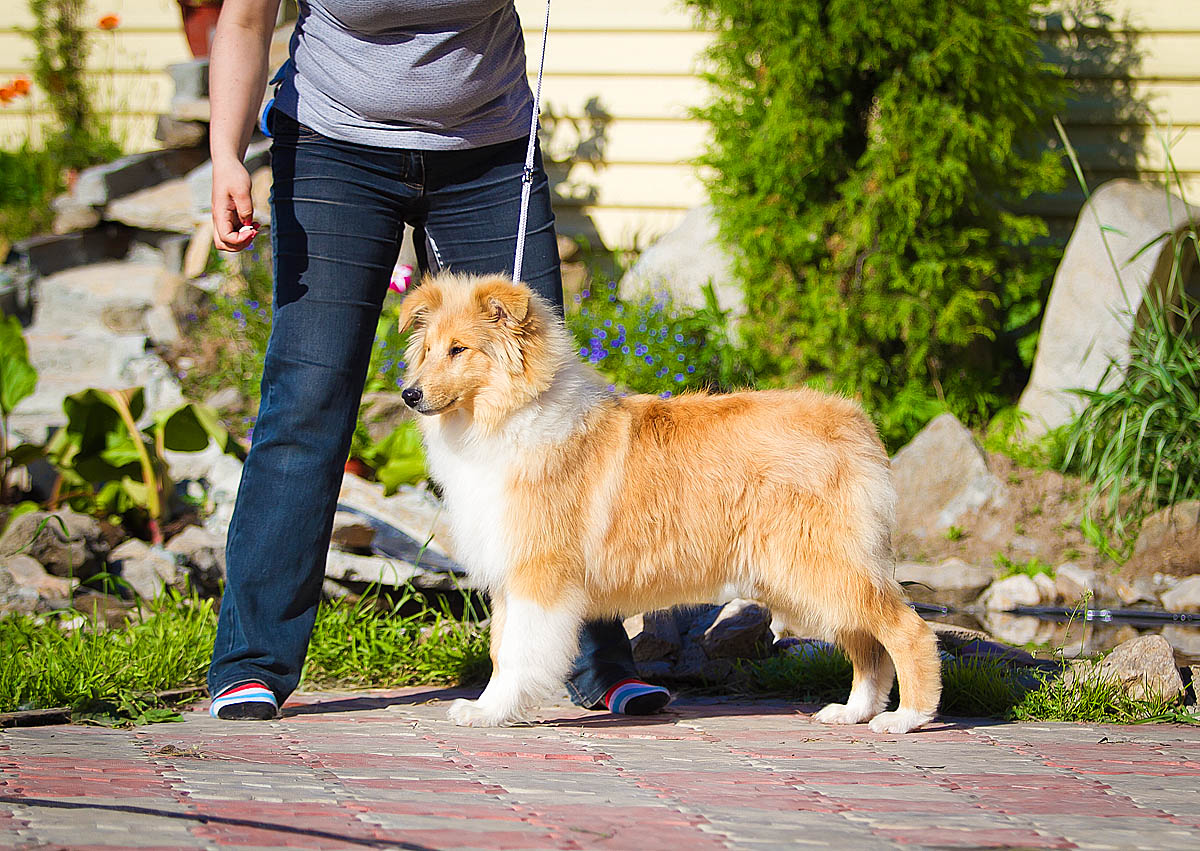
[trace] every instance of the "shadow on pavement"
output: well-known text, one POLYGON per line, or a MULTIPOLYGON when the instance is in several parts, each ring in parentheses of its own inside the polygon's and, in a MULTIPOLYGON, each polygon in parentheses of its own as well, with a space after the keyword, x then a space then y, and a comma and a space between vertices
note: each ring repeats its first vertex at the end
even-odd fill
POLYGON ((435 851, 428 846, 390 839, 386 840, 350 836, 333 832, 259 821, 130 805, 72 802, 20 796, 0 795, 0 803, 52 809, 105 811, 192 821, 201 824, 211 824, 224 825, 332 840, 372 848, 404 849, 404 851, 435 851))

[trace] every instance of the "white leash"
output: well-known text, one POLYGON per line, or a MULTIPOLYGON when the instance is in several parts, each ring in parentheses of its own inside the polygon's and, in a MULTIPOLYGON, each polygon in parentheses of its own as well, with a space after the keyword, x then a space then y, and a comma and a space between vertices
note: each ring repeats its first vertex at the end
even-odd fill
POLYGON ((534 173, 534 161, 540 112, 541 94, 549 25, 551 0, 546 0, 546 9, 532 117, 522 181, 521 203, 513 268, 513 278, 516 282, 521 280, 528 214, 528 210, 534 173))

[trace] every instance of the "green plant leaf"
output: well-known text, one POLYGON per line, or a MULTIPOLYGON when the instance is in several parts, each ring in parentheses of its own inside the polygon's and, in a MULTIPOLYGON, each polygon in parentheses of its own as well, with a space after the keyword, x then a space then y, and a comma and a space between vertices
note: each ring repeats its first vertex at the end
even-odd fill
POLYGON ((186 452, 202 452, 212 440, 222 451, 229 452, 231 448, 237 446, 226 429, 221 425, 216 410, 202 404, 186 403, 175 408, 156 412, 153 423, 148 429, 152 436, 161 432, 165 448, 173 451, 186 452))
POLYGON ((36 387, 38 375, 36 369, 29 363, 27 346, 23 337, 20 324, 16 317, 0 317, 0 415, 6 417, 12 413, 18 403, 31 394, 36 387))

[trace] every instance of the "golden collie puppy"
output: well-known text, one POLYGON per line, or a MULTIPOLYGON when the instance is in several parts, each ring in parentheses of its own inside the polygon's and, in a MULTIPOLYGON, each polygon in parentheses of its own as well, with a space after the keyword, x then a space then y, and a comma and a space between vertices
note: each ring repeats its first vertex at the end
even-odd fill
POLYGON ((823 723, 852 724, 868 721, 876 732, 904 733, 932 719, 940 697, 940 665, 933 632, 905 603, 894 577, 890 537, 896 499, 886 453, 872 424, 856 403, 808 389, 674 397, 615 396, 578 357, 570 334, 548 304, 525 286, 505 278, 443 275, 425 280, 401 305, 400 328, 411 329, 403 400, 419 414, 431 475, 442 487, 458 558, 492 597, 492 678, 478 700, 455 700, 449 718, 463 725, 500 725, 518 720, 564 680, 576 651, 581 621, 737 596, 759 600, 800 634, 825 636, 845 649, 854 666, 848 703, 827 705, 815 717, 823 723), (897 671, 901 688, 898 711, 883 712, 897 671))

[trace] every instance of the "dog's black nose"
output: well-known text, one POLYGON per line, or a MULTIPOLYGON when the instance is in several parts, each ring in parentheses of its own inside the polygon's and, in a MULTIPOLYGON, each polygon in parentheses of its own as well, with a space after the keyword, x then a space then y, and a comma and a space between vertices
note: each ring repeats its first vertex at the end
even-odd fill
POLYGON ((403 390, 401 394, 403 401, 410 407, 414 407, 422 399, 422 393, 420 389, 414 387, 410 387, 403 390))

